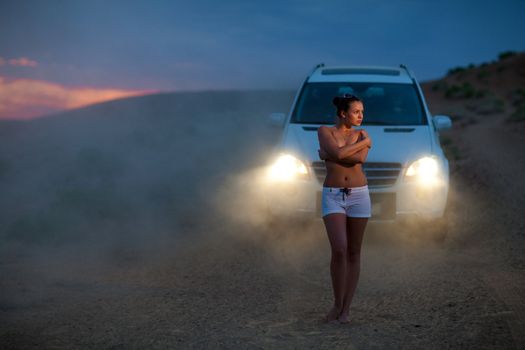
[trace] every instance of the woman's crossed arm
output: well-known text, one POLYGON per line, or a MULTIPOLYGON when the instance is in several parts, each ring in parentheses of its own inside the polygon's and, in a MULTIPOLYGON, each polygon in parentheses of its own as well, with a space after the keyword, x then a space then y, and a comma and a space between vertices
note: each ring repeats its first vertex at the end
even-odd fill
POLYGON ((365 130, 359 130, 358 142, 341 147, 339 147, 331 131, 327 127, 321 126, 318 131, 319 142, 320 144, 319 155, 320 159, 333 161, 348 165, 353 165, 362 163, 367 159, 368 151, 371 147, 371 140, 365 130))
POLYGON ((369 148, 368 147, 361 150, 356 153, 344 158, 340 160, 332 159, 324 149, 319 149, 319 156, 321 160, 328 160, 346 165, 350 165, 361 164, 366 160, 368 153, 369 148))

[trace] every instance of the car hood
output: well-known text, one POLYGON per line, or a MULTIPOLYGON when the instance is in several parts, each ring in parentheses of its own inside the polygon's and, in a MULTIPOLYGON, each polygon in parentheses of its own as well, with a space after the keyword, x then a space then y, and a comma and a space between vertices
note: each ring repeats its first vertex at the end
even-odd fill
MULTIPOLYGON (((372 147, 369 152, 367 162, 398 162, 404 165, 420 158, 431 154, 432 149, 431 138, 428 125, 420 126, 397 126, 393 127, 379 126, 363 126, 358 129, 365 129, 372 139, 372 147)), ((303 160, 310 162, 319 160, 318 153, 319 145, 317 133, 318 125, 312 125, 290 124, 285 132, 281 145, 281 151, 292 153, 303 160)))

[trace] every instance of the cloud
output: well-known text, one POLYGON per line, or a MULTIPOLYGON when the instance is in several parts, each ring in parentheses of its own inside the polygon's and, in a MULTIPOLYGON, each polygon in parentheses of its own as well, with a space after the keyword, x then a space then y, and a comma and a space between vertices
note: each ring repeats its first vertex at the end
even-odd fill
POLYGON ((2 57, 0 57, 0 66, 8 64, 10 65, 26 67, 36 67, 39 63, 35 61, 25 57, 15 58, 9 59, 7 60, 2 57))
POLYGON ((15 59, 11 59, 7 62, 12 65, 19 66, 31 67, 35 67, 39 64, 36 61, 32 60, 29 59, 25 57, 20 57, 22 58, 15 59))
POLYGON ((87 87, 75 87, 71 88, 55 83, 41 80, 23 79, 8 79, 0 76, 0 119, 30 119, 59 110, 76 108, 92 104, 120 98, 147 94, 156 92, 157 91, 145 90, 102 89, 87 87))

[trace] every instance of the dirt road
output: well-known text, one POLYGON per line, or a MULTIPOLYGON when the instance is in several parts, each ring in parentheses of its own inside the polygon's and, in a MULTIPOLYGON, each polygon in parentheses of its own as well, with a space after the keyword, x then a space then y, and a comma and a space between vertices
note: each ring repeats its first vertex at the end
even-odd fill
POLYGON ((329 246, 321 220, 301 229, 286 230, 234 221, 210 210, 195 211, 180 221, 180 232, 157 243, 108 245, 101 253, 100 245, 88 243, 31 249, 15 244, 2 248, 0 264, 0 343, 3 349, 131 349, 244 348, 379 349, 392 348, 415 349, 525 349, 525 246, 523 209, 525 190, 520 177, 524 170, 523 156, 518 153, 524 139, 500 120, 479 120, 464 127, 457 126, 446 135, 460 153, 452 165, 450 200, 447 213, 452 229, 444 244, 435 244, 418 237, 423 232, 409 232, 398 227, 370 225, 365 235, 360 282, 351 309, 351 324, 324 324, 321 319, 329 309, 332 299, 329 272, 329 246))

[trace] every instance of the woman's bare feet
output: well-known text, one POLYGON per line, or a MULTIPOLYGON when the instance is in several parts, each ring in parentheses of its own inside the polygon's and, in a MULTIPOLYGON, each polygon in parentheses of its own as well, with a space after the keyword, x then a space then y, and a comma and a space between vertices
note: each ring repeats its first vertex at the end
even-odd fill
POLYGON ((337 320, 341 323, 350 323, 349 316, 348 312, 342 312, 337 318, 337 320))
POLYGON ((340 313, 340 308, 336 306, 333 306, 331 310, 329 312, 325 317, 325 322, 331 322, 337 320, 338 316, 340 313))

